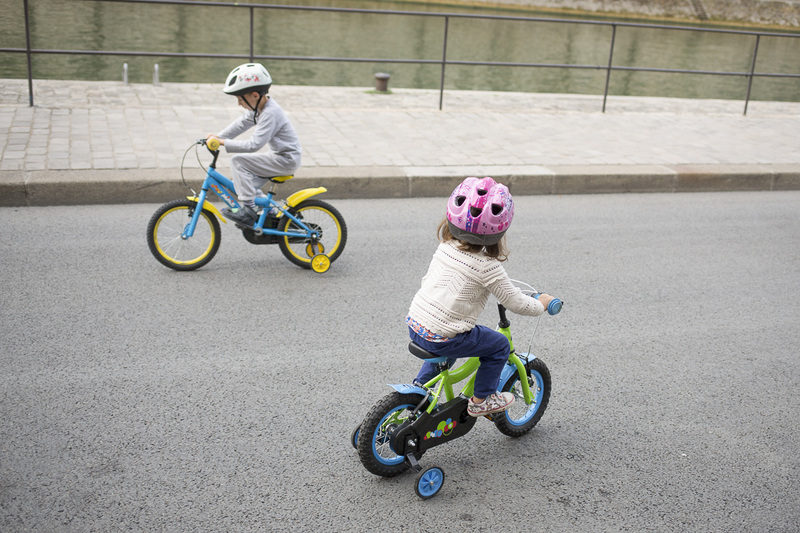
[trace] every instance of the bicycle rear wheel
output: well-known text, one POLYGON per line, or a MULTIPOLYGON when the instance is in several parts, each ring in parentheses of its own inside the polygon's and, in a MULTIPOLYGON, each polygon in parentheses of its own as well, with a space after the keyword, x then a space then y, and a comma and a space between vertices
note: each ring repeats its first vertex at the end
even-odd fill
MULTIPOLYGON (((343 217, 334 207, 327 203, 319 200, 307 200, 294 207, 290 212, 298 218, 310 229, 317 232, 318 236, 316 246, 312 244, 311 238, 304 235, 295 237, 279 236, 278 243, 281 251, 289 261, 301 267, 308 269, 312 268, 312 260, 316 254, 323 254, 328 257, 331 263, 337 259, 344 249, 347 238, 347 228, 343 217)), ((304 229, 288 217, 282 216, 279 220, 277 228, 280 231, 305 233, 304 229)))
POLYGON ((360 425, 356 445, 361 462, 366 469, 373 474, 385 477, 393 477, 405 471, 410 466, 405 461, 405 457, 396 453, 390 446, 391 435, 402 423, 406 421, 415 407, 423 400, 423 396, 416 394, 402 394, 398 392, 392 392, 377 402, 369 411, 360 425))
POLYGON ((192 238, 182 239, 183 230, 190 221, 194 211, 198 207, 197 203, 187 199, 173 201, 163 205, 152 215, 147 228, 147 240, 150 251, 159 262, 168 267, 180 271, 190 271, 201 267, 208 263, 218 251, 221 241, 221 232, 219 222, 214 214, 207 210, 202 210, 192 238))

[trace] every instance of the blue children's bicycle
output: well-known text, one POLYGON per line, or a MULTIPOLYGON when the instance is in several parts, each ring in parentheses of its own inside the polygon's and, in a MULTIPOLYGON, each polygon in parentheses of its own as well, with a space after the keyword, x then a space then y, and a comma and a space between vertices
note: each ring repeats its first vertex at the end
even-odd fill
MULTIPOLYGON (((393 384, 395 390, 374 404, 361 423, 352 433, 351 443, 357 450, 361 463, 370 473, 384 477, 393 477, 411 468, 417 472, 415 491, 421 498, 426 499, 436 495, 441 488, 445 478, 443 469, 439 466, 421 467, 418 461, 429 449, 463 436, 471 430, 477 419, 467 414, 468 402, 473 393, 475 374, 480 363, 477 358, 471 358, 455 369, 449 369, 445 358, 437 357, 411 341, 409 351, 415 356, 438 365, 439 374, 423 385, 393 384), (459 395, 454 394, 454 385, 467 380, 459 395)), ((524 436, 539 422, 547 407, 551 389, 551 376, 546 364, 531 353, 515 353, 505 307, 498 303, 500 320, 497 329, 509 339, 511 352, 499 382, 498 391, 513 393, 516 399, 509 410, 486 416, 501 433, 513 437, 524 436)), ((548 304, 547 312, 552 316, 562 309, 562 301, 555 299, 548 304)), ((538 298, 538 293, 526 283, 515 282, 525 287, 522 292, 538 298)))
MULTIPOLYGON (((275 186, 294 177, 284 176, 268 177, 271 185, 266 197, 255 199, 256 207, 260 208, 258 221, 251 227, 236 224, 248 242, 255 244, 277 244, 286 258, 294 264, 320 273, 326 272, 343 251, 347 238, 347 227, 341 214, 331 205, 320 200, 310 198, 327 190, 323 187, 303 189, 289 196, 282 204, 274 199, 275 186)), ((205 176, 199 195, 187 184, 183 175, 183 160, 181 164, 181 175, 184 185, 192 192, 192 196, 168 202, 159 208, 150 219, 147 229, 147 239, 150 250, 157 260, 169 268, 180 271, 195 270, 207 264, 217 253, 221 241, 220 220, 227 223, 221 212, 207 200, 208 191, 212 191, 230 208, 239 208, 233 182, 216 170, 219 147, 218 141, 201 139, 190 147, 206 146, 213 157, 205 176)))

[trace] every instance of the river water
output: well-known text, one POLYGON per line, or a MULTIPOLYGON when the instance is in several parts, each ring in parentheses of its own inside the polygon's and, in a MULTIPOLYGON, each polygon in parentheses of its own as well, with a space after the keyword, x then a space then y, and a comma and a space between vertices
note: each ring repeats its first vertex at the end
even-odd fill
MULTIPOLYGON (((206 6, 151 5, 75 0, 29 0, 32 48, 55 49, 232 54, 249 54, 249 9, 206 6)), ((442 17, 255 9, 255 55, 441 60, 445 25, 442 17)), ((610 25, 451 18, 448 26, 447 60, 588 65, 607 65, 612 33, 610 25)), ((755 36, 673 30, 617 27, 613 62, 614 66, 749 72, 755 44, 755 36)), ((123 63, 127 63, 130 82, 151 83, 156 62, 161 82, 222 82, 231 68, 243 60, 153 57, 52 55, 36 55, 33 62, 34 78, 90 80, 120 80, 123 63)), ((603 94, 605 70, 447 65, 444 88, 558 93, 603 94)), ((390 88, 439 88, 441 65, 264 60, 276 84, 297 85, 373 86, 376 71, 391 74, 390 88)), ((745 99, 748 83, 745 77, 614 71, 610 81, 610 94, 699 98, 745 99)), ((302 5, 402 11, 538 17, 553 17, 544 13, 362 0, 303 0, 302 5)), ((761 37, 756 72, 800 74, 800 38, 761 37)), ((5 0, 11 4, 0 11, 0 48, 25 48, 23 0, 5 0)), ((752 99, 800 101, 800 78, 755 78, 752 89, 752 99)), ((27 76, 25 54, 0 52, 0 78, 23 78, 27 76)))

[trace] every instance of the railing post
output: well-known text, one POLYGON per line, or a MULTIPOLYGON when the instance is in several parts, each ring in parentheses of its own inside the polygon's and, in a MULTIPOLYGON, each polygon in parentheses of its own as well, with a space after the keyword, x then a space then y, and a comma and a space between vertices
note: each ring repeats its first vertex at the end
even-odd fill
POLYGON ((447 44, 449 21, 449 17, 445 16, 444 34, 443 41, 442 68, 441 69, 440 92, 439 109, 441 112, 443 105, 443 94, 445 78, 446 57, 447 51, 447 44))
POLYGON ((29 100, 29 106, 34 107, 33 85, 32 80, 32 57, 29 21, 28 4, 28 0, 24 0, 25 35, 26 39, 27 70, 28 78, 29 100))
POLYGON ((604 113, 606 109, 606 105, 610 82, 610 77, 612 68, 612 64, 614 48, 616 31, 617 28, 616 24, 612 24, 612 35, 609 56, 607 68, 607 73, 604 92, 602 111, 604 113))
POLYGON ((250 63, 254 62, 254 7, 249 7, 250 17, 250 63))
MULTIPOLYGON (((749 72, 726 72, 622 66, 618 69, 636 72, 645 71, 711 75, 743 76, 747 78, 747 87, 743 115, 747 113, 751 96, 761 35, 784 37, 797 37, 797 35, 780 33, 770 34, 746 31, 665 26, 619 22, 597 22, 576 20, 576 23, 595 23, 613 27, 607 65, 573 65, 526 63, 505 63, 466 61, 455 61, 459 65, 496 65, 524 67, 587 68, 607 71, 601 112, 606 112, 612 72, 615 68, 613 59, 617 26, 649 28, 684 29, 692 31, 730 33, 756 37, 749 72)), ((444 19, 439 104, 439 110, 443 110, 443 96, 445 84, 449 30, 449 19, 454 17, 507 18, 484 15, 471 15, 456 13, 425 13, 398 11, 385 11, 324 7, 269 5, 235 2, 227 4, 205 1, 195 3, 209 5, 224 5, 249 9, 249 58, 251 62, 255 61, 255 39, 254 21, 256 9, 264 8, 295 9, 322 11, 415 15, 422 15, 444 19)), ((34 107, 34 97, 32 59, 36 54, 99 54, 136 57, 158 55, 147 52, 89 50, 39 50, 32 47, 30 0, 23 0, 26 48, 1 49, 5 52, 26 53, 29 100, 30 107, 34 107)), ((378 59, 348 57, 344 58, 281 56, 272 56, 279 60, 290 60, 374 62, 383 62, 378 59)), ((184 0, 96 0, 100 2, 128 2, 146 4, 193 4, 184 0)), ((169 52, 165 56, 214 58, 223 57, 233 57, 241 59, 241 55, 204 54, 169 52)), ((429 59, 410 60, 398 59, 389 61, 430 65, 437 62, 429 59)), ((758 76, 776 76, 792 78, 800 78, 798 74, 761 72, 758 76)), ((562 23, 568 20, 552 20, 525 17, 519 20, 562 23)), ((127 84, 127 64, 123 72, 123 81, 127 84)), ((154 73, 154 84, 159 84, 157 69, 154 73)), ((269 34, 265 40, 269 44, 269 34)))
POLYGON ((756 39, 750 71, 748 78, 748 84, 745 103, 743 115, 746 115, 751 92, 752 83, 754 75, 758 49, 760 40, 760 34, 756 34, 756 39))

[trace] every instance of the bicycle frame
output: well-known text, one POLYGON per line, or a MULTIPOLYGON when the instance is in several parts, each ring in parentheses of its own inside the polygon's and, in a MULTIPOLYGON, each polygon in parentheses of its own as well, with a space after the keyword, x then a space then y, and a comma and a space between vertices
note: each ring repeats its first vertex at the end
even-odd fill
MULTIPOLYGON (((454 370, 446 369, 423 385, 425 388, 433 391, 429 394, 431 399, 426 411, 431 414, 439 404, 439 400, 443 394, 446 403, 457 397, 454 393, 454 386, 467 378, 468 380, 459 393, 470 398, 473 394, 474 390, 475 375, 480 364, 478 357, 473 357, 454 370)), ((505 335, 509 341, 511 349, 510 355, 504 371, 511 370, 509 365, 513 365, 521 377, 527 374, 525 363, 515 352, 514 346, 509 326, 501 326, 496 329, 505 335)), ((527 379, 519 379, 522 387, 524 400, 527 405, 531 405, 534 399, 534 394, 531 390, 527 379)))
MULTIPOLYGON (((294 216, 287 208, 293 206, 309 197, 326 191, 325 187, 320 187, 296 192, 287 199, 286 207, 279 205, 274 199, 274 183, 265 197, 255 197, 255 204, 263 208, 258 220, 253 228, 257 234, 264 234, 290 237, 311 238, 314 243, 318 237, 317 231, 309 227, 300 219, 294 216), (272 228, 265 228, 264 224, 270 211, 273 207, 279 211, 278 217, 285 216, 292 220, 302 231, 282 231, 272 228)), ((215 166, 219 151, 213 151, 214 158, 208 169, 202 185, 200 194, 189 198, 197 203, 201 209, 196 209, 190 221, 184 229, 181 237, 185 239, 193 236, 202 209, 209 209, 220 219, 227 222, 219 210, 207 201, 209 191, 214 192, 218 198, 230 208, 237 209, 241 207, 235 197, 235 187, 232 181, 216 170, 215 166)))

